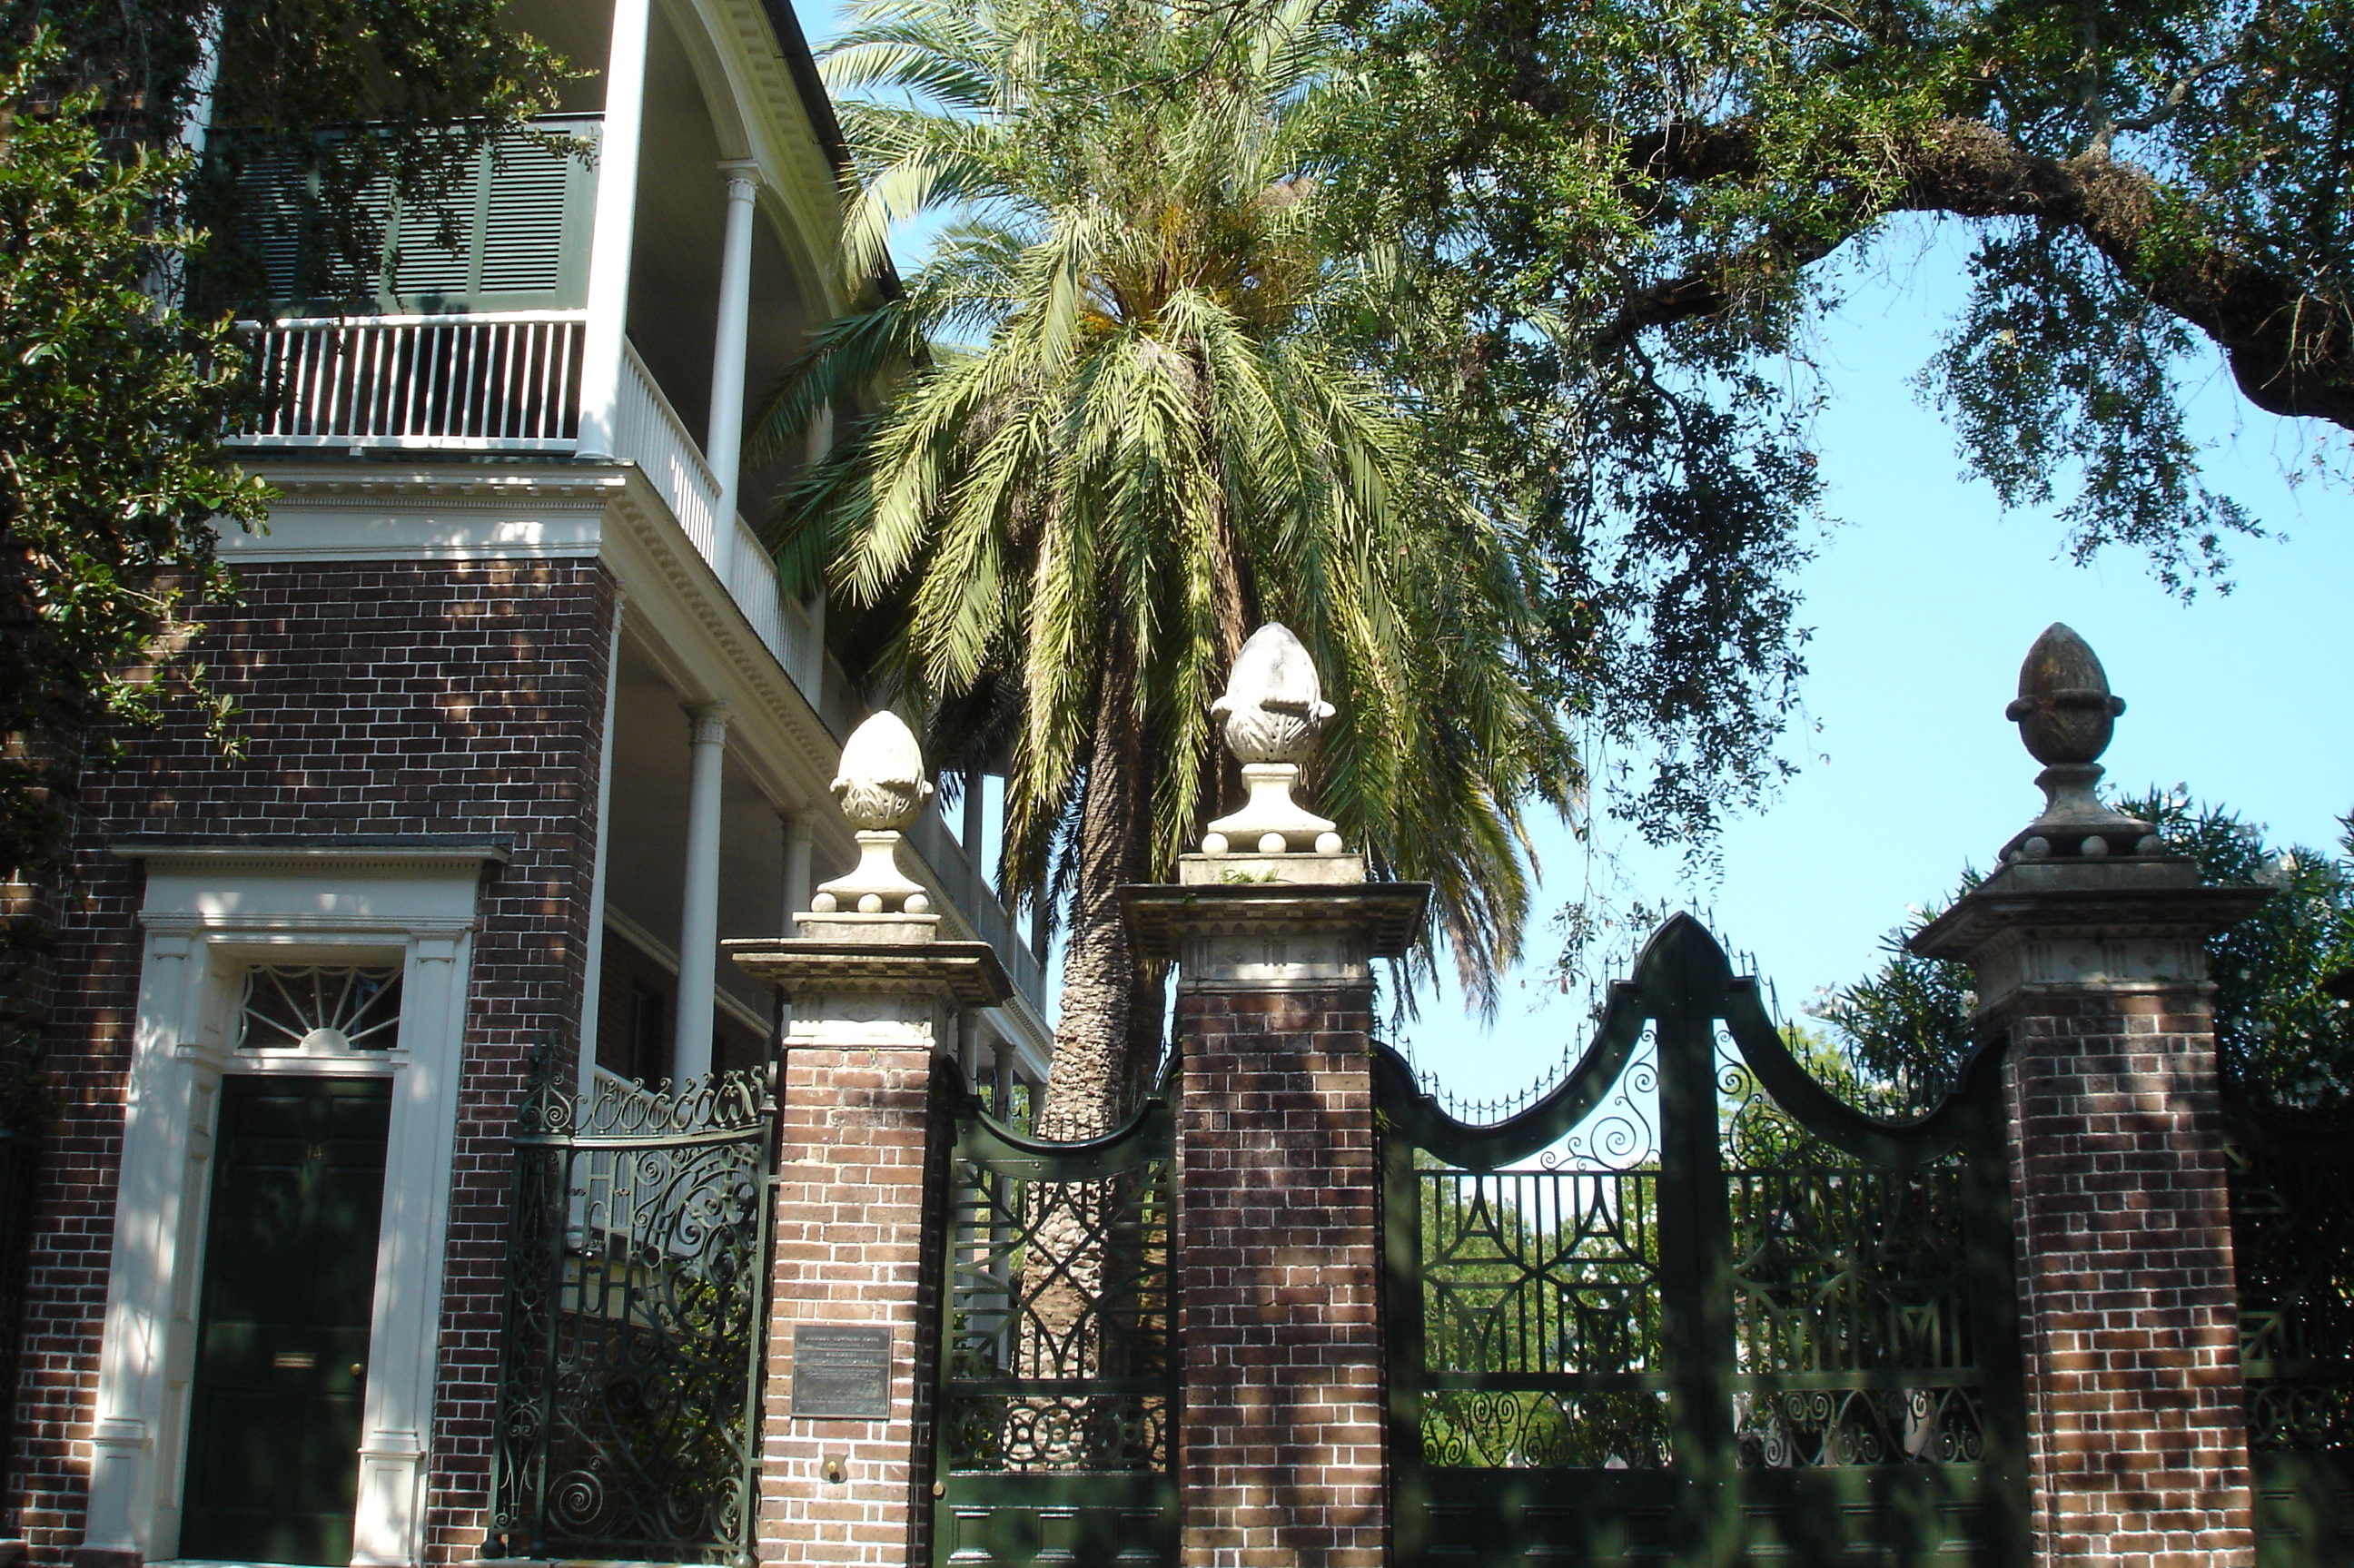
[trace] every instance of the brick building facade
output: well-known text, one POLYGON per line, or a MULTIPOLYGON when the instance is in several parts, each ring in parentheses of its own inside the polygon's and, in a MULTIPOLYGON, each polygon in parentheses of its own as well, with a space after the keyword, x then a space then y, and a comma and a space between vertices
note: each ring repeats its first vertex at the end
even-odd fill
MULTIPOLYGON (((577 140, 575 155, 521 142, 474 166, 482 200, 438 270, 415 235, 387 258, 375 300, 281 298, 251 327, 282 402, 236 440, 278 493, 266 531, 221 540, 238 595, 204 611, 187 653, 232 707, 227 752, 178 711, 88 780, 50 977, 44 1069, 56 1113, 40 1133, 14 1427, 0 1515, 35 1563, 126 1568, 158 1559, 452 1564, 498 1552, 487 1515, 502 1338, 508 1319, 518 1105, 536 1073, 609 1096, 765 1063, 780 1019, 777 994, 722 960, 722 939, 775 936, 856 850, 827 789, 866 695, 825 650, 823 602, 787 595, 748 522, 795 462, 741 463, 746 401, 799 352, 809 329, 854 304, 832 250, 840 140, 788 3, 519 0, 515 20, 589 69, 543 129, 577 140), (289 1301, 239 1300, 257 1279, 289 1301)), ((1013 1088, 1044 1077, 1040 964, 987 885, 982 780, 973 778, 958 827, 928 814, 907 858, 952 937, 992 945, 1013 982, 951 1042, 970 1078, 1013 1088)))

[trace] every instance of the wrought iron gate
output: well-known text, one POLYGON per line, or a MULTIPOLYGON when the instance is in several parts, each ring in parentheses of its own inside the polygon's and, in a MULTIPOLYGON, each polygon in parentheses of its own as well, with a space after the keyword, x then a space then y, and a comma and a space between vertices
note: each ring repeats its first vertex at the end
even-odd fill
POLYGON ((1026 1139, 989 1117, 978 1100, 958 1089, 950 1188, 932 1559, 940 1568, 1023 1568, 1044 1563, 1150 1567, 1176 1563, 1178 1502, 1174 1466, 1176 1397, 1172 1300, 1172 1118, 1165 1100, 1152 1099, 1127 1126, 1091 1142, 1049 1143, 1026 1139))
POLYGON ((2354 1127, 2259 1107, 2243 1094, 2228 1097, 2232 1220, 2259 1568, 2338 1568, 2354 1559, 2354 1127))
POLYGON ((1765 1561, 2004 1568, 2026 1560, 2016 1313, 1995 1062, 1974 1058, 1935 1110, 1903 1125, 1859 1113, 1824 1088, 1783 1043, 1757 992, 1697 922, 1679 916, 1651 938, 1630 981, 1615 986, 1592 1047, 1553 1093, 1504 1123, 1476 1128, 1446 1116, 1393 1053, 1382 1055, 1396 1552, 1403 1566, 1531 1561, 1723 1567, 1765 1561))
POLYGON ((493 1476, 492 1531, 500 1556, 748 1563, 753 1560, 759 1389, 776 1117, 765 1073, 718 1074, 658 1093, 600 1073, 595 1094, 584 1102, 571 1093, 568 1064, 553 1076, 545 1062, 518 1118, 509 1293, 493 1476))

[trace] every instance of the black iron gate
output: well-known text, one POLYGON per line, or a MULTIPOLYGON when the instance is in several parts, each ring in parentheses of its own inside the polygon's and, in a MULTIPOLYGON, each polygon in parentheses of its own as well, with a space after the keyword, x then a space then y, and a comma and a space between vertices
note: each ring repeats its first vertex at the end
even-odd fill
POLYGON ((2354 1560, 2354 1124, 2259 1107, 2244 1090, 2229 1097, 2230 1181, 2259 1568, 2338 1568, 2354 1560))
POLYGON ((1127 1126, 1091 1142, 1053 1143, 1028 1139, 989 1117, 977 1099, 958 1090, 950 1185, 932 1560, 943 1568, 1027 1568, 1035 1563, 1150 1567, 1176 1563, 1178 1504, 1174 1465, 1177 1367, 1172 1331, 1172 1118, 1165 1100, 1152 1099, 1127 1126))
POLYGON ((492 1533, 499 1556, 740 1563, 752 1563, 775 1116, 765 1072, 721 1074, 656 1092, 603 1074, 585 1102, 572 1095, 568 1063, 552 1076, 546 1063, 519 1115, 509 1289, 493 1478, 492 1533))
POLYGON ((1755 1562, 2005 1567, 2026 1560, 2015 1302, 1995 1062, 1977 1057, 1933 1112, 1903 1124, 1861 1114, 1822 1086, 1774 1028, 1758 991, 1695 921, 1679 916, 1651 938, 1630 980, 1615 986, 1593 1045, 1559 1086, 1530 1109, 1491 1128, 1470 1127, 1444 1114, 1394 1054, 1382 1058, 1396 1561, 1405 1566, 1530 1561, 1722 1567, 1755 1562))

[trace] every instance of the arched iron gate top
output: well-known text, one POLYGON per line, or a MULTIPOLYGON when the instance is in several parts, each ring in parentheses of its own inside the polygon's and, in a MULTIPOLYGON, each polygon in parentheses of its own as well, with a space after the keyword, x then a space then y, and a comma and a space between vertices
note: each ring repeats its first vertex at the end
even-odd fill
POLYGON ((2000 1568, 2024 1560, 2023 1429, 1997 1044, 1979 1047, 1925 1115, 1897 1120, 1857 1109, 1819 1081, 1775 1027, 1760 991, 1695 918, 1678 915, 1650 938, 1628 979, 1612 987, 1592 1044, 1559 1085, 1528 1109, 1486 1128, 1449 1117, 1394 1051, 1377 1052, 1376 1093, 1382 1110, 1396 1558, 1404 1568, 1555 1557, 1720 1568, 1766 1555, 1806 1564, 1866 1558, 1894 1566, 1959 1562, 2000 1568), (1590 1132, 1615 1116, 1639 1128, 1613 1148, 1590 1132))
POLYGON ((1850 1106, 1829 1090, 1793 1055, 1768 1013, 1758 978, 1735 974, 1724 948, 1697 918, 1681 912, 1661 925, 1642 948, 1630 978, 1613 983, 1593 1040, 1580 1060, 1551 1092, 1523 1111, 1491 1125, 1469 1124, 1451 1116, 1417 1082, 1412 1069, 1394 1047, 1380 1047, 1375 1085, 1384 1112, 1398 1135, 1447 1164, 1473 1171, 1495 1171, 1529 1159, 1558 1142, 1596 1110, 1621 1080, 1648 1026, 1676 1017, 1722 1022, 1746 1066, 1776 1106, 1831 1148, 1869 1164, 1900 1170, 1935 1163, 1987 1129, 1985 1117, 1999 1075, 2000 1041, 1982 1042, 1965 1060, 1936 1105, 1916 1118, 1882 1118, 1850 1106))

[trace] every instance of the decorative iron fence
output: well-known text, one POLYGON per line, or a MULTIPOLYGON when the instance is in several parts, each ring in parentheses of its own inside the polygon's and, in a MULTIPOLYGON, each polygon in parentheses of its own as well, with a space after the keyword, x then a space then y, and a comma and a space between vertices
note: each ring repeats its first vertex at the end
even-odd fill
POLYGON ((492 1533, 503 1556, 750 1564, 756 1527, 759 1401, 776 1118, 767 1075, 732 1072, 652 1091, 603 1075, 585 1102, 546 1064, 519 1116, 508 1300, 493 1477, 492 1533))
POLYGON ((1177 1496, 1173 1466, 1176 1374, 1172 1291, 1172 1118, 1166 1101, 1155 1098, 1124 1127, 1094 1141, 1050 1144, 1024 1138, 991 1117, 958 1085, 939 1394, 933 1563, 960 1568, 1023 1568, 1044 1563, 1167 1564, 1176 1562, 1177 1496))
POLYGON ((2354 1125, 2257 1107, 2241 1094, 2229 1097, 2229 1173, 2259 1568, 2334 1568, 2354 1560, 2354 1125))
POLYGON ((1473 1128, 1442 1112, 1395 1054, 1383 1053, 1377 1076, 1384 1118, 1396 1559, 1403 1565, 1553 1560, 1713 1564, 1767 1558, 2006 1565, 2024 1556, 2024 1492, 2010 1234, 1992 1061, 1979 1058, 1935 1110, 1909 1123, 1888 1122, 1850 1108, 1818 1082, 1774 1029, 1755 980, 1734 978, 1723 952, 1697 924, 1679 916, 1651 940, 1631 980, 1615 987, 1593 1045, 1549 1095, 1496 1126, 1473 1128))

